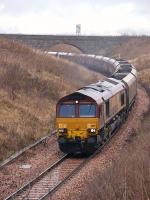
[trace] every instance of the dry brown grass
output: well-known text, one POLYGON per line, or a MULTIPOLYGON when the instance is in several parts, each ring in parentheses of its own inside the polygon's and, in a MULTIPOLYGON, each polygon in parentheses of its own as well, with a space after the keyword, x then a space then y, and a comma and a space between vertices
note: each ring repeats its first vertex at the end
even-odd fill
POLYGON ((68 44, 60 43, 61 44, 57 44, 53 46, 48 50, 51 51, 58 52, 62 52, 77 53, 81 53, 83 52, 76 47, 68 44))
MULTIPOLYGON (((142 124, 142 126, 137 132, 133 132, 132 136, 128 140, 125 146, 120 154, 120 157, 113 161, 113 163, 111 167, 105 170, 103 174, 98 174, 96 171, 94 177, 98 177, 96 179, 90 180, 85 183, 87 187, 87 192, 81 193, 80 199, 85 200, 83 199, 98 200, 96 199, 105 200, 116 200, 114 199, 123 200, 150 200, 150 138, 150 113, 148 113, 142 124)), ((150 43, 149 38, 145 38, 137 39, 131 39, 125 44, 114 48, 112 55, 118 56, 120 54, 121 57, 128 59, 132 59, 131 62, 139 71, 139 79, 140 83, 144 86, 149 94, 150 96, 150 59, 149 55, 150 49, 150 43)))
POLYGON ((144 84, 150 85, 150 69, 146 69, 142 70, 139 74, 139 77, 140 81, 144 84))
POLYGON ((143 55, 145 55, 149 53, 150 51, 150 41, 149 37, 142 37, 132 38, 133 37, 129 38, 126 42, 121 43, 120 45, 114 46, 112 50, 111 55, 116 57, 121 56, 121 58, 128 59, 134 59, 143 55))
POLYGON ((142 64, 141 62, 140 65, 138 61, 136 65, 138 67, 139 65, 139 71, 140 69, 139 76, 139 80, 140 82, 144 87, 149 95, 150 95, 150 61, 149 56, 145 56, 145 62, 143 58, 142 64))
MULTIPOLYGON (((35 51, 18 43, 16 43, 4 39, 0 39, 0 122, 0 159, 2 160, 19 149, 47 133, 51 127, 51 130, 53 127, 54 123, 55 104, 58 98, 75 89, 81 86, 94 81, 100 77, 95 73, 90 72, 82 67, 66 61, 48 56, 39 51, 35 51)), ((86 183, 87 185, 88 197, 85 193, 81 195, 81 199, 88 199, 95 200, 99 199, 106 200, 117 199, 146 200, 150 199, 150 143, 149 145, 150 138, 150 113, 143 122, 142 128, 137 132, 133 134, 133 137, 129 138, 128 142, 118 159, 113 161, 112 167, 106 170, 103 175, 96 174, 97 178, 86 183)), ((129 47, 136 48, 133 41, 131 46, 128 43, 126 48, 121 50, 122 54, 126 51, 126 56, 130 58, 134 58, 135 66, 140 70, 139 77, 140 82, 144 85, 149 93, 150 94, 150 67, 149 56, 145 54, 145 51, 148 51, 148 47, 144 51, 144 56, 140 56, 143 47, 132 52, 132 54, 136 53, 136 57, 130 55, 129 47)))
POLYGON ((148 69, 149 68, 150 70, 150 55, 148 54, 144 54, 146 55, 142 55, 130 61, 136 68, 140 71, 144 69, 148 69))
POLYGON ((69 62, 62 59, 58 59, 45 54, 37 50, 37 51, 27 47, 19 43, 14 42, 10 40, 0 38, 0 145, 0 160, 4 159, 12 153, 28 144, 47 133, 50 129, 54 129, 55 106, 56 102, 59 98, 84 85, 97 81, 100 76, 95 73, 88 70, 81 66, 69 62))
MULTIPOLYGON (((146 115, 142 123, 142 127, 136 132, 134 132, 128 140, 123 150, 120 154, 120 157, 113 161, 112 166, 104 171, 104 173, 100 175, 95 172, 96 179, 90 181, 90 180, 86 182, 87 188, 88 193, 81 194, 81 199, 85 199, 96 200, 98 199, 103 200, 116 200, 114 199, 123 200, 150 200, 150 111, 146 115)), ((145 87, 150 97, 150 64, 148 56, 143 56, 136 60, 136 65, 140 71, 139 74, 139 80, 141 84, 145 87), (142 62, 137 62, 142 60, 142 62)))
POLYGON ((85 199, 98 200, 96 199, 104 200, 108 199, 109 200, 113 200, 117 199, 120 200, 124 199, 131 200, 142 200, 140 199, 146 200, 150 199, 150 142, 149 144, 150 138, 150 123, 149 125, 150 117, 150 113, 144 121, 141 129, 136 133, 134 132, 132 137, 128 140, 129 144, 127 144, 120 155, 119 159, 113 160, 112 166, 105 171, 102 175, 95 174, 96 178, 93 182, 89 180, 86 184, 87 184, 87 191, 91 191, 87 193, 82 194, 81 199, 85 199))

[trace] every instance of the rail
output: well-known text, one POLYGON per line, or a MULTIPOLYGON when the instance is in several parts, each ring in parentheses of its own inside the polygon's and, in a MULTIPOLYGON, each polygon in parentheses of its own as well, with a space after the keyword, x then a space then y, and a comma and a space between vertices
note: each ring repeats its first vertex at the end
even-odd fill
POLYGON ((35 147, 41 143, 45 141, 50 137, 56 133, 56 131, 53 131, 52 133, 48 135, 41 138, 32 144, 31 144, 17 152, 11 156, 7 159, 1 162, 0 165, 0 169, 1 169, 5 166, 13 161, 19 157, 27 151, 35 147))
POLYGON ((86 159, 79 165, 70 173, 60 182, 54 187, 47 192, 47 194, 46 194, 38 200, 43 200, 47 198, 48 197, 49 197, 55 192, 64 184, 72 177, 82 169, 89 161, 97 156, 107 143, 109 143, 109 142, 111 139, 117 132, 120 127, 116 128, 113 133, 105 143, 102 143, 104 144, 100 146, 90 157, 86 159))
MULTIPOLYGON (((34 178, 34 179, 30 181, 15 192, 6 198, 5 200, 22 199, 30 199, 29 194, 30 196, 30 191, 32 191, 32 186, 33 188, 35 183, 36 184, 41 181, 42 178, 46 176, 50 172, 54 169, 58 167, 68 158, 68 154, 65 154, 62 158, 54 163, 54 164, 44 171, 38 176, 34 178), (26 191, 29 190, 29 192, 23 196, 22 197, 22 193, 26 191)), ((34 199, 43 200, 50 196, 51 195, 55 192, 65 183, 78 172, 92 159, 98 154, 111 139, 115 134, 119 128, 118 127, 110 137, 103 145, 99 147, 99 149, 95 151, 95 153, 90 156, 89 157, 84 159, 83 161, 79 162, 79 165, 77 162, 77 166, 63 178, 60 181, 58 178, 58 182, 53 186, 49 186, 46 193, 38 198, 34 197, 34 199)), ((40 187, 37 191, 37 187, 36 189, 37 193, 38 196, 38 192, 41 194, 40 187)), ((67 169, 69 167, 68 162, 66 165, 67 169)), ((46 181, 44 179, 44 185, 46 181)), ((49 179, 48 177, 48 181, 50 181, 49 179)), ((34 191, 33 193, 35 194, 34 191)), ((65 168, 64 166, 63 168, 65 168)), ((50 183, 49 185, 51 185, 50 183)), ((31 193, 32 195, 32 192, 31 193)))
POLYGON ((31 187, 40 179, 44 176, 50 171, 56 167, 66 159, 68 155, 66 153, 62 158, 57 161, 51 166, 44 171, 36 177, 20 188, 15 192, 6 198, 5 200, 8 200, 15 199, 17 195, 18 195, 23 191, 31 187))

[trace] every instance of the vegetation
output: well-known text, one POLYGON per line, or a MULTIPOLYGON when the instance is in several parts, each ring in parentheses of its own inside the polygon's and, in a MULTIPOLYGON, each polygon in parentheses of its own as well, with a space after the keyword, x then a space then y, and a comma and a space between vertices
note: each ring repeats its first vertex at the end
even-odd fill
MULTIPOLYGON (((101 174, 97 171, 95 171, 94 179, 89 180, 85 183, 87 188, 86 187, 87 193, 85 192, 80 194, 80 199, 89 199, 94 200, 98 199, 103 200, 113 200, 117 199, 120 200, 124 199, 139 200, 150 200, 150 143, 149 145, 150 137, 150 110, 146 115, 143 121, 141 126, 138 131, 134 131, 130 138, 127 140, 126 144, 120 153, 120 157, 114 159, 110 168, 108 168, 101 174)), ((148 53, 150 49, 150 39, 146 37, 136 38, 129 38, 128 42, 122 44, 111 48, 111 52, 107 52, 111 55, 118 57, 118 55, 126 59, 133 59, 129 61, 139 70, 139 81, 144 87, 150 96, 150 58, 148 53)))
POLYGON ((63 60, 52 57, 43 53, 38 50, 34 50, 23 45, 10 40, 0 38, 0 43, 0 160, 4 159, 16 151, 32 142, 38 138, 46 134, 51 130, 54 129, 55 106, 58 99, 68 93, 82 86, 98 80, 100 76, 95 73, 88 70, 81 66, 63 60))
POLYGON ((82 51, 77 48, 77 47, 63 43, 59 43, 61 44, 57 44, 53 46, 48 50, 51 51, 58 52, 62 52, 77 53, 82 53, 82 51))
MULTIPOLYGON (((100 174, 96 171, 94 173, 96 178, 92 180, 89 180, 85 183, 87 187, 87 193, 81 193, 80 199, 86 199, 97 200, 95 199, 107 200, 105 199, 112 200, 117 199, 146 200, 150 199, 150 143, 149 145, 150 137, 150 110, 146 115, 139 130, 133 133, 127 141, 125 146, 117 159, 113 161, 112 166, 104 171, 104 173, 100 174)), ((133 59, 129 61, 139 70, 139 82, 144 86, 150 97, 150 57, 148 53, 150 49, 150 42, 149 38, 145 37, 141 38, 129 38, 128 42, 124 43, 119 46, 112 47, 110 54, 116 57, 120 56, 126 59, 133 59)))
POLYGON ((87 183, 87 187, 88 195, 87 197, 85 192, 81 199, 86 199, 97 200, 95 199, 105 200, 107 199, 112 200, 116 199, 120 200, 125 199, 130 200, 148 200, 150 196, 150 143, 149 145, 150 137, 150 125, 149 123, 150 119, 150 115, 148 114, 145 119, 141 128, 137 133, 135 132, 131 138, 129 138, 128 142, 123 150, 120 155, 118 159, 114 160, 112 166, 104 171, 104 173, 100 175, 95 175, 96 178, 92 181, 89 180, 87 183))
MULTIPOLYGON (((119 157, 115 160, 113 160, 112 166, 104 171, 101 175, 95 172, 95 179, 91 181, 90 179, 87 183, 87 191, 91 191, 86 194, 87 193, 81 194, 81 199, 86 199, 97 200, 95 199, 105 200, 107 199, 112 200, 116 199, 120 200, 124 199, 133 200, 150 200, 150 142, 149 144, 150 138, 150 109, 144 119, 141 126, 138 131, 134 132, 128 140, 119 157)), ((150 60, 148 55, 143 55, 131 61, 139 71, 139 81, 144 87, 149 95, 150 97, 150 60)))
POLYGON ((150 69, 144 69, 146 70, 142 70, 139 75, 139 78, 142 84, 146 90, 149 95, 150 95, 150 69))
MULTIPOLYGON (((0 161, 12 153, 47 133, 49 129, 53 129, 55 108, 55 104, 58 98, 75 89, 89 83, 93 82, 100 77, 95 73, 87 70, 81 66, 71 63, 61 59, 57 59, 29 48, 18 43, 4 39, 0 39, 0 124, 0 161)), ((110 168, 105 170, 104 174, 97 175, 96 179, 87 181, 87 185, 88 197, 86 193, 82 194, 81 199, 89 199, 93 200, 98 199, 114 199, 127 199, 136 200, 141 199, 146 200, 150 199, 150 143, 150 111, 145 117, 141 128, 133 134, 126 144, 121 153, 119 158, 115 160, 110 168)), ((144 36, 140 42, 135 38, 127 43, 116 47, 111 51, 111 55, 116 56, 120 55, 122 57, 132 59, 131 63, 132 63, 140 70, 139 79, 150 95, 150 61, 148 52, 150 48, 146 38, 144 36)))
POLYGON ((122 58, 127 59, 134 59, 138 57, 142 56, 146 54, 148 54, 148 53, 150 49, 150 41, 149 37, 136 37, 138 38, 134 37, 129 37, 128 40, 122 43, 121 44, 114 47, 113 47, 111 55, 118 56, 119 54, 122 58))

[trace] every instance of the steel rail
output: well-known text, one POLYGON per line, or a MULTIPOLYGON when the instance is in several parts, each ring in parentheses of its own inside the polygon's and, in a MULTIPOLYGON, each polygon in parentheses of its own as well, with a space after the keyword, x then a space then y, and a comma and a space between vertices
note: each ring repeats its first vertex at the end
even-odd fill
MULTIPOLYGON (((69 173, 68 172, 67 176, 60 181, 59 181, 57 185, 51 188, 49 188, 49 190, 44 196, 40 197, 40 200, 42 200, 51 195, 56 191, 67 181, 83 167, 88 162, 98 154, 111 139, 115 134, 120 127, 120 126, 116 128, 116 129, 111 136, 107 139, 105 143, 98 148, 95 153, 90 156, 90 157, 86 159, 82 162, 74 169, 69 173)), ((9 200, 13 198, 17 193, 19 193, 29 186, 33 185, 38 180, 49 171, 45 170, 43 173, 42 172, 40 177, 37 177, 35 178, 31 181, 32 182, 27 184, 11 195, 9 195, 11 196, 7 198, 4 200, 9 200), (14 196, 12 196, 13 194, 14 196)), ((61 162, 58 161, 59 163, 54 163, 54 165, 56 164, 57 167, 61 162)), ((103 60, 104 61, 110 61, 104 57, 103 60)), ((56 166, 52 167, 54 168, 56 166)))
POLYGON ((16 195, 18 195, 22 192, 28 188, 30 188, 32 186, 39 180, 49 172, 52 170, 64 161, 68 156, 68 154, 65 154, 62 158, 57 161, 52 165, 36 177, 20 188, 9 196, 4 199, 6 200, 10 200, 15 199, 16 195))
POLYGON ((57 131, 53 131, 52 133, 48 135, 41 138, 35 142, 22 149, 11 156, 7 159, 1 162, 0 165, 0 169, 1 169, 5 166, 13 161, 19 157, 27 151, 35 147, 41 143, 45 141, 50 137, 54 135, 56 132, 57 131))
MULTIPOLYGON (((49 187, 48 192, 46 194, 39 198, 39 200, 43 200, 50 196, 55 192, 65 183, 71 178, 85 166, 91 159, 96 157, 101 151, 107 143, 109 143, 112 137, 114 137, 118 130, 119 130, 120 126, 118 128, 117 127, 108 139, 107 139, 105 143, 104 143, 89 157, 84 160, 74 169, 69 173, 60 181, 54 186, 53 187, 49 187)), ((15 197, 25 190, 26 190, 31 187, 36 183, 44 176, 49 172, 60 165, 68 156, 68 154, 65 154, 61 159, 57 161, 51 166, 39 175, 23 186, 15 192, 6 198, 5 200, 10 200, 15 199, 15 197)), ((24 198, 26 198, 25 196, 24 198)))
POLYGON ((39 199, 39 200, 43 200, 47 198, 48 197, 49 197, 55 192, 64 184, 77 173, 92 159, 96 157, 104 147, 104 146, 110 142, 111 138, 115 136, 115 135, 119 129, 121 127, 117 127, 119 128, 116 128, 112 134, 106 141, 106 142, 101 145, 91 156, 86 159, 80 164, 71 172, 61 181, 54 187, 47 192, 44 196, 39 199))

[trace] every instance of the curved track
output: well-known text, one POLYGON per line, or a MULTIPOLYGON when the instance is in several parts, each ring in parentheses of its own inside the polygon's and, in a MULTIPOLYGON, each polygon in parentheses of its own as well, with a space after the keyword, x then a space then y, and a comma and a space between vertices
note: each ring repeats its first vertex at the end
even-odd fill
POLYGON ((104 143, 99 148, 95 153, 88 157, 79 157, 69 158, 69 154, 66 154, 47 169, 38 176, 34 178, 34 179, 30 181, 15 192, 6 198, 5 200, 14 200, 12 199, 19 200, 23 200, 21 199, 28 200, 33 200, 31 199, 38 200, 42 200, 51 195, 68 180, 76 173, 89 161, 96 156, 115 134, 118 129, 115 130, 115 131, 108 140, 104 143))
POLYGON ((4 167, 17 159, 29 150, 30 150, 42 143, 46 143, 47 139, 53 136, 54 134, 55 136, 56 131, 53 131, 52 133, 46 136, 41 138, 34 143, 28 146, 17 152, 11 156, 7 159, 0 163, 0 169, 2 169, 4 167))
POLYGON ((57 161, 51 166, 43 172, 38 176, 33 179, 23 186, 18 190, 5 199, 5 200, 16 199, 41 199, 50 189, 54 187, 53 184, 55 185, 55 180, 51 179, 53 178, 50 179, 51 176, 52 178, 52 174, 55 174, 59 165, 65 160, 66 160, 67 156, 68 155, 65 155, 57 161), (51 185, 51 187, 49 186, 50 185, 51 185))
MULTIPOLYGON (((90 160, 97 155, 98 152, 103 148, 106 143, 108 143, 111 138, 114 134, 112 134, 110 138, 91 156, 87 159, 88 158, 76 159, 70 159, 69 160, 68 155, 64 155, 61 159, 56 161, 52 166, 47 169, 38 176, 19 189, 19 190, 7 197, 6 200, 15 199, 43 199, 51 194, 55 191, 66 181, 75 173, 79 170, 90 160)), ((117 75, 118 76, 120 75, 125 72, 121 68, 121 72, 119 71, 122 64, 130 64, 125 61, 121 60, 111 59, 101 56, 90 55, 86 55, 82 54, 82 55, 59 53, 49 53, 53 55, 64 57, 80 64, 86 65, 90 68, 92 66, 96 66, 96 67, 97 71, 102 72, 108 75, 112 74, 116 76, 117 75), (98 69, 97 67, 98 65, 99 67, 98 69), (101 65, 101 70, 100 68, 101 65)), ((128 72, 127 70, 125 76, 128 76, 128 73, 134 73, 134 68, 133 68, 128 72)))
POLYGON ((36 200, 43 199, 48 195, 53 192, 65 181, 71 176, 73 172, 75 172, 82 163, 84 163, 85 159, 75 159, 73 160, 69 158, 67 154, 57 161, 51 166, 43 172, 38 176, 29 182, 14 193, 12 194, 4 200, 9 200, 13 199, 20 200, 24 199, 25 200, 32 199, 36 200))
POLYGON ((59 58, 64 58, 68 60, 76 63, 87 67, 88 68, 92 70, 103 74, 109 77, 115 74, 115 73, 127 73, 124 75, 128 76, 129 73, 132 72, 134 73, 135 68, 130 64, 126 61, 122 59, 112 58, 107 57, 103 56, 94 55, 82 54, 71 53, 61 52, 46 52, 48 55, 55 56, 59 58), (130 70, 124 71, 122 68, 120 72, 118 71, 119 69, 122 65, 131 65, 132 69, 130 72, 130 70))

